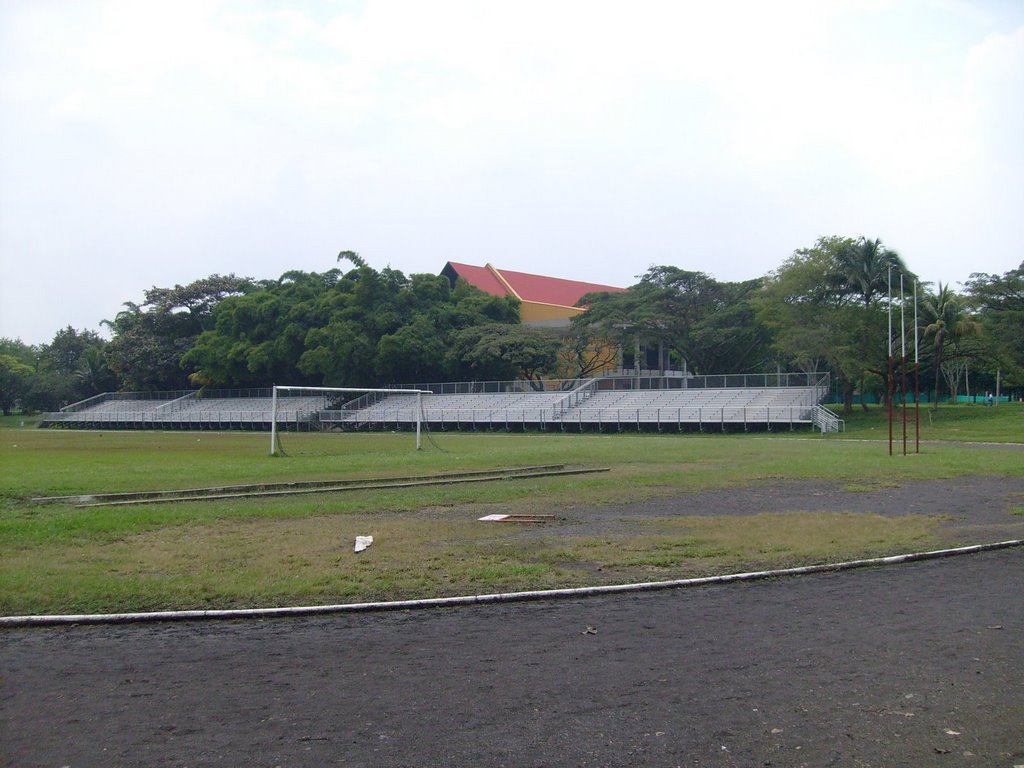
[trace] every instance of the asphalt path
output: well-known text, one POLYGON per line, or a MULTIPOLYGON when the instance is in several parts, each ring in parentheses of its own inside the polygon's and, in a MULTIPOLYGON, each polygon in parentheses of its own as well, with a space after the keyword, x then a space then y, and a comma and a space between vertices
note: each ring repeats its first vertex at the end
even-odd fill
POLYGON ((1024 766, 1024 548, 961 557, 759 582, 572 600, 278 620, 9 629, 0 633, 0 755, 7 766, 723 766, 1024 766))

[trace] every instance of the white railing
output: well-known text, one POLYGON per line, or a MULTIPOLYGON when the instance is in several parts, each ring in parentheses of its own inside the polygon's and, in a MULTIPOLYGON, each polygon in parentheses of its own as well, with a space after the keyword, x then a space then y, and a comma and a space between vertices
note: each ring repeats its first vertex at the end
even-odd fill
POLYGON ((582 403, 592 397, 597 387, 598 379, 591 379, 573 390, 554 404, 552 414, 554 418, 562 418, 568 410, 579 408, 582 403))
POLYGON ((823 434, 827 433, 845 431, 845 421, 841 419, 834 413, 830 410, 820 405, 815 405, 811 410, 811 418, 813 426, 819 429, 823 434))

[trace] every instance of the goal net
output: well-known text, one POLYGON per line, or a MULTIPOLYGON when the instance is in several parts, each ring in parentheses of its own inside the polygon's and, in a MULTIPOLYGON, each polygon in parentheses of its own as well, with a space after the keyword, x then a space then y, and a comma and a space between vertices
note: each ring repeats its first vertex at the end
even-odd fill
POLYGON ((303 421, 308 424, 315 417, 323 423, 336 423, 341 426, 367 418, 366 414, 375 408, 386 408, 389 401, 396 401, 403 412, 405 423, 415 422, 416 450, 421 449, 422 394, 430 394, 429 390, 406 389, 320 387, 276 385, 272 388, 271 424, 271 456, 281 453, 279 430, 283 427, 303 421))

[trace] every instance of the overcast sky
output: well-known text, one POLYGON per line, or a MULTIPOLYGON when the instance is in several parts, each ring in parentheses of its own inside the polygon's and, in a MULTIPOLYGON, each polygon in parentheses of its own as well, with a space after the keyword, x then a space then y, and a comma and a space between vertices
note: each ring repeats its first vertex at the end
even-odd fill
POLYGON ((356 250, 376 269, 438 273, 448 259, 628 287, 652 265, 673 265, 732 281, 762 276, 822 235, 877 236, 926 280, 958 283, 975 271, 1003 273, 1024 260, 1024 4, 1021 0, 835 0, 726 2, 558 0, 368 0, 364 2, 0 0, 0 335, 45 343, 63 326, 94 330, 150 287, 182 284, 218 272, 273 279, 292 269, 322 272, 335 267, 339 250, 356 250))

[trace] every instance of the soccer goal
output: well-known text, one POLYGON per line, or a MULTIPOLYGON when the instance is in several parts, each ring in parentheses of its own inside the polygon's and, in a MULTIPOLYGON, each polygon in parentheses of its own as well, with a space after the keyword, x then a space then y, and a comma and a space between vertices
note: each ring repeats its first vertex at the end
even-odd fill
POLYGON ((302 419, 308 420, 314 413, 339 415, 338 424, 344 424, 353 401, 361 401, 359 405, 368 408, 373 408, 390 396, 399 395, 408 397, 411 401, 404 406, 407 414, 406 422, 415 420, 416 449, 421 450, 422 395, 432 393, 428 390, 409 389, 320 387, 274 385, 272 389, 271 424, 271 443, 270 454, 274 456, 281 452, 278 430, 279 425, 297 424, 302 419))

